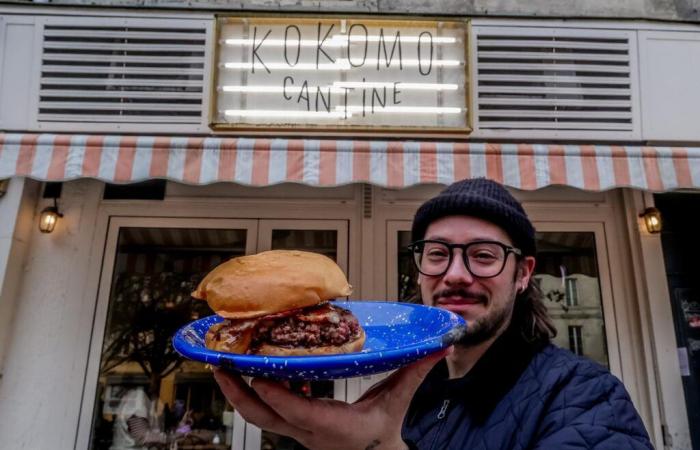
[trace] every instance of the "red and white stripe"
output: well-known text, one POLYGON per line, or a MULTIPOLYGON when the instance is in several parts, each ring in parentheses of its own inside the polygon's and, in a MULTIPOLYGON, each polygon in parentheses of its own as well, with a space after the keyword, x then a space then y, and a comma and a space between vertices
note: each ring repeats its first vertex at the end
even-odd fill
POLYGON ((700 147, 657 147, 610 145, 570 145, 366 140, 290 139, 92 135, 21 134, 0 133, 0 178, 20 176, 47 181, 61 181, 89 177, 113 183, 127 183, 159 178, 197 185, 228 181, 246 185, 263 186, 284 182, 295 182, 316 186, 332 186, 358 182, 396 188, 425 183, 446 184, 469 177, 487 177, 518 189, 531 190, 551 185, 565 185, 596 191, 619 187, 631 187, 653 191, 700 187, 700 147))

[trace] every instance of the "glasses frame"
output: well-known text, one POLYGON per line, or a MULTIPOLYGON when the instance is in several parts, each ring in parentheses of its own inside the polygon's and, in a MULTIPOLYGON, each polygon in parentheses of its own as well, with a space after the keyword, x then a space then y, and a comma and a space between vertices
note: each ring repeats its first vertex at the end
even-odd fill
POLYGON ((516 258, 522 257, 522 251, 518 248, 510 246, 498 241, 486 240, 475 241, 464 244, 449 243, 444 241, 427 239, 428 240, 419 240, 411 243, 407 247, 413 254, 413 261, 419 273, 426 276, 433 277, 439 277, 444 275, 448 271, 452 264, 454 259, 454 249, 458 248, 462 249, 462 262, 467 270, 473 277, 481 279, 487 279, 496 277, 502 273, 504 269, 510 254, 516 255, 516 258), (470 267, 467 255, 467 249, 471 246, 479 244, 494 244, 500 246, 504 251, 504 258, 500 270, 493 275, 487 276, 479 276, 473 273, 470 267), (420 252, 422 256, 423 249, 426 243, 432 243, 441 244, 447 247, 449 251, 449 255, 448 262, 445 268, 441 273, 435 274, 428 274, 422 271, 418 260, 415 255, 420 252))

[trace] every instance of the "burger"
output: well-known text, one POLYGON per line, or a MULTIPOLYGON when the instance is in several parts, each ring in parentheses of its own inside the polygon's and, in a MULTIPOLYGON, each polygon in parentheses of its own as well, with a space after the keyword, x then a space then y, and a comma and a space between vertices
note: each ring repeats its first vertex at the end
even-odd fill
POLYGON ((219 265, 206 275, 192 294, 194 298, 207 301, 212 310, 225 320, 210 327, 205 337, 205 345, 212 350, 235 353, 283 356, 323 355, 355 352, 361 350, 365 340, 365 334, 356 317, 350 311, 328 303, 333 299, 350 295, 352 288, 342 271, 332 259, 320 254, 301 251, 274 250, 252 255, 234 258, 219 265))

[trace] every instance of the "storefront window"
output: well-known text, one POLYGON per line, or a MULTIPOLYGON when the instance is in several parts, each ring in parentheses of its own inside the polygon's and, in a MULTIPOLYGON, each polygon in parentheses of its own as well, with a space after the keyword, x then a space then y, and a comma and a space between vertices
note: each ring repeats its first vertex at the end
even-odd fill
POLYGON ((569 349, 574 353, 586 356, 607 367, 608 359, 604 321, 601 299, 600 281, 596 257, 595 236, 593 232, 537 232, 537 264, 535 278, 539 283, 544 295, 546 305, 557 329, 556 345, 569 349))
MULTIPOLYGON (((537 263, 535 279, 543 290, 544 300, 557 329, 557 336, 554 341, 559 346, 588 357, 608 367, 608 357, 595 245, 595 235, 590 232, 537 232, 537 263)), ((417 273, 410 252, 405 248, 410 242, 411 231, 398 231, 398 301, 421 302, 416 283, 417 273)))
POLYGON ((101 358, 90 448, 115 450, 151 448, 205 449, 214 450, 230 448, 233 419, 233 414, 215 383, 210 371, 202 364, 183 359, 171 347, 171 338, 177 329, 192 320, 212 314, 207 304, 190 298, 190 294, 206 273, 224 260, 245 254, 246 230, 235 230, 124 227, 120 229, 101 358))

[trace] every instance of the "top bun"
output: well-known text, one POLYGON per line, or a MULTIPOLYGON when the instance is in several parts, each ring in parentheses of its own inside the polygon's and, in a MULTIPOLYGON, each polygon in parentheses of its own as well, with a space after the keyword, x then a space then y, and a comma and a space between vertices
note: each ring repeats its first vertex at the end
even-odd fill
POLYGON ((311 306, 336 298, 351 295, 352 289, 343 272, 333 260, 321 254, 301 251, 273 250, 251 255, 234 258, 219 265, 206 276, 192 294, 194 298, 207 301, 216 314, 229 319, 250 319, 293 309, 311 306))

